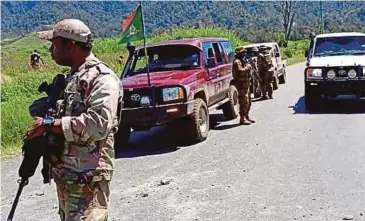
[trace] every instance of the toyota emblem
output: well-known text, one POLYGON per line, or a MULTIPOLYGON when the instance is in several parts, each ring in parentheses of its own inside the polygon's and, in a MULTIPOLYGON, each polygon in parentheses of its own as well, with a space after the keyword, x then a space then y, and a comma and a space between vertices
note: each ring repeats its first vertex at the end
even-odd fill
POLYGON ((344 69, 341 70, 338 72, 340 76, 346 76, 346 70, 342 70, 344 69))
POLYGON ((131 96, 131 100, 136 102, 140 101, 141 97, 139 94, 132 94, 131 96))

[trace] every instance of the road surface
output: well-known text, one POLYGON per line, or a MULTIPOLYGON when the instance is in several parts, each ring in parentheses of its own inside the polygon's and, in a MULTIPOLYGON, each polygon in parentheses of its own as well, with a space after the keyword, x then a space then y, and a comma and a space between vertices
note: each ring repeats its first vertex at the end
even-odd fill
MULTIPOLYGON (((258 122, 249 126, 238 126, 238 119, 226 122, 218 110, 211 115, 215 123, 206 141, 192 146, 179 147, 167 141, 163 128, 157 128, 149 132, 140 132, 132 134, 132 143, 127 151, 117 153, 115 176, 111 188, 110 221, 162 221, 166 220, 183 221, 195 220, 278 221, 296 220, 331 221, 347 219, 351 220, 365 220, 365 117, 365 100, 343 99, 325 102, 325 107, 320 113, 311 114, 306 112, 303 97, 303 64, 287 67, 287 84, 279 86, 279 90, 274 93, 274 100, 253 102, 252 115, 258 122), (169 184, 160 185, 162 180, 169 184)), ((14 220, 41 221, 58 220, 56 195, 54 185, 43 185, 39 172, 25 188, 16 212, 14 220)), ((1 220, 6 220, 16 189, 17 171, 21 158, 2 161, 1 200, 1 220)))

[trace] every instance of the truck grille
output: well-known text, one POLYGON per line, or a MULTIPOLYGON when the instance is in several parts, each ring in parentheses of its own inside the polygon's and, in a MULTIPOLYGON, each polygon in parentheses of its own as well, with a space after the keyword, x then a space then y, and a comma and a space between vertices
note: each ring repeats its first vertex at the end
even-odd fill
POLYGON ((336 74, 336 78, 339 79, 344 79, 348 77, 348 72, 353 69, 357 72, 357 76, 361 77, 363 76, 362 71, 360 71, 359 67, 355 66, 351 66, 347 67, 326 67, 324 70, 327 75, 327 71, 334 70, 336 74))
MULTIPOLYGON (((133 89, 133 91, 128 90, 130 89, 126 89, 124 90, 123 103, 124 101, 123 106, 125 108, 136 108, 141 107, 140 101, 143 95, 144 96, 148 96, 151 100, 151 105, 153 105, 152 102, 152 93, 153 89, 151 88, 140 88, 136 89, 133 89)), ((156 104, 161 104, 162 102, 161 88, 155 88, 155 98, 156 104)))

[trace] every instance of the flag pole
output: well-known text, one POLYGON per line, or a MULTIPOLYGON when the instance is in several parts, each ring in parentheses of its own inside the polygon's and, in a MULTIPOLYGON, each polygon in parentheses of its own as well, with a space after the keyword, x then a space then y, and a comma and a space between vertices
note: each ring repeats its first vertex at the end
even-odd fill
POLYGON ((142 1, 140 1, 141 12, 142 16, 142 21, 144 40, 144 48, 146 59, 147 74, 148 84, 149 88, 151 88, 152 96, 152 104, 154 108, 156 106, 155 97, 155 89, 156 88, 152 87, 150 78, 149 63, 149 58, 147 53, 146 42, 146 33, 144 21, 144 16, 142 4, 142 1))
POLYGON ((146 43, 146 34, 144 20, 144 15, 142 5, 142 0, 141 2, 140 0, 139 5, 141 8, 142 20, 143 32, 144 46, 144 50, 146 58, 147 75, 148 81, 148 86, 151 87, 151 83, 149 69, 149 60, 147 52, 146 43))

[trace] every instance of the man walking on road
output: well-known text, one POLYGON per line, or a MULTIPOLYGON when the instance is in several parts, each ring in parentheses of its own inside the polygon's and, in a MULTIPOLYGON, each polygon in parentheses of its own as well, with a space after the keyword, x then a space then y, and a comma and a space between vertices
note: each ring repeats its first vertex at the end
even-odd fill
POLYGON ((77 221, 81 220, 94 221, 104 221, 108 219, 109 188, 114 168, 114 135, 118 126, 117 108, 122 96, 121 84, 118 78, 108 65, 96 58, 92 52, 92 35, 90 30, 82 21, 75 19, 65 19, 60 21, 49 31, 38 32, 38 37, 52 42, 50 49, 52 59, 59 65, 71 67, 71 71, 67 74, 66 87, 63 94, 64 104, 64 113, 61 119, 50 119, 36 118, 32 126, 28 130, 25 136, 26 140, 41 136, 48 130, 56 134, 63 134, 65 138, 63 155, 61 157, 62 162, 52 167, 52 176, 56 183, 59 206, 59 214, 62 221, 77 221))
POLYGON ((252 66, 244 59, 244 55, 245 51, 244 47, 240 46, 235 49, 235 59, 233 62, 233 76, 236 88, 237 88, 239 96, 240 114, 240 125, 249 125, 256 122, 250 118, 249 114, 251 106, 250 85, 251 75, 252 71, 252 66))
POLYGON ((266 100, 268 99, 267 94, 271 100, 272 98, 273 100, 273 89, 272 82, 274 74, 271 55, 270 54, 270 50, 271 48, 267 46, 261 46, 259 49, 260 51, 258 55, 258 63, 259 75, 262 81, 262 100, 266 100))

